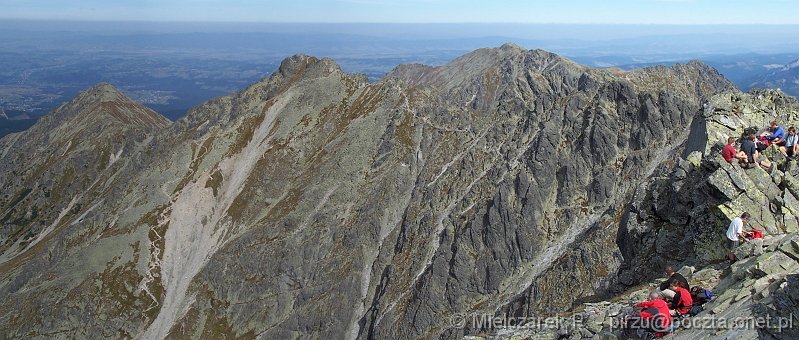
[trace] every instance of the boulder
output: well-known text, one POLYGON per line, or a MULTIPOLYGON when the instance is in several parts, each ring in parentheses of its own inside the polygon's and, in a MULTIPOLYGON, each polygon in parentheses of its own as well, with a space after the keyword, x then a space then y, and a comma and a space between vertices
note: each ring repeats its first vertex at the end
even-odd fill
POLYGON ((722 275, 722 271, 712 267, 706 267, 694 273, 691 279, 692 283, 702 283, 713 282, 718 281, 719 277, 722 275))
POLYGON ((752 306, 752 312, 753 316, 760 318, 768 319, 770 322, 758 329, 759 337, 764 338, 789 339, 799 339, 799 322, 799 275, 793 274, 786 277, 786 280, 780 284, 780 288, 773 291, 771 295, 752 306))
POLYGON ((607 309, 606 314, 607 317, 614 317, 619 315, 621 311, 623 306, 619 304, 613 304, 607 309))
POLYGON ((752 269, 752 273, 757 277, 764 277, 770 275, 781 274, 799 271, 799 264, 792 258, 782 252, 770 252, 754 258, 756 261, 756 265, 752 269))
POLYGON ((775 277, 771 276, 768 276, 757 279, 752 285, 752 289, 754 292, 758 292, 767 291, 772 282, 775 281, 775 277))
POLYGON ((698 151, 694 151, 689 154, 687 158, 687 161, 691 163, 691 164, 694 168, 698 168, 701 164, 702 158, 702 153, 698 151))
POLYGON ((778 186, 781 185, 782 182, 784 177, 784 173, 782 171, 776 170, 770 174, 773 183, 778 186))
MULTIPOLYGON (((784 234, 780 234, 776 235, 766 235, 763 239, 763 246, 767 248, 774 246, 772 245, 777 245, 781 244, 781 241, 787 236, 784 234)), ((774 251, 776 248, 776 246, 768 250, 769 251, 774 251)))
POLYGON ((751 257, 744 260, 739 260, 732 264, 730 268, 732 274, 732 278, 736 280, 743 280, 747 278, 751 273, 750 271, 758 265, 757 258, 751 257))
POLYGON ((762 255, 763 251, 763 239, 754 239, 747 242, 751 245, 752 249, 752 255, 754 256, 758 256, 762 255))
MULTIPOLYGON (((794 176, 789 173, 785 173, 783 176, 783 180, 782 183, 792 195, 794 198, 799 196, 799 180, 797 180, 794 176)), ((799 209, 799 207, 795 208, 799 209)))
POLYGON ((687 279, 690 280, 696 270, 697 269, 693 266, 682 266, 677 272, 682 275, 687 279))
POLYGON ((781 252, 790 257, 795 261, 799 261, 799 241, 797 238, 793 238, 785 242, 783 242, 779 249, 781 252))
POLYGON ((735 199, 738 195, 745 191, 733 183, 728 172, 723 169, 719 169, 711 175, 708 179, 708 184, 712 187, 716 189, 722 195, 721 197, 727 200, 731 200, 735 199))

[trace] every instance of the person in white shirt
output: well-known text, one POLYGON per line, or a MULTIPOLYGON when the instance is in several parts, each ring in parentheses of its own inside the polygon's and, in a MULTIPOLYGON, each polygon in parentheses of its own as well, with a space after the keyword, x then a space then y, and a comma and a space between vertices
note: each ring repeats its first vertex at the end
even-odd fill
POLYGON ((787 158, 790 160, 799 153, 799 135, 797 135, 794 127, 790 127, 788 130, 788 134, 784 141, 784 145, 779 147, 780 152, 787 158))
POLYGON ((734 218, 730 224, 726 233, 727 240, 726 245, 727 250, 728 248, 728 258, 731 262, 735 262, 736 258, 734 254, 734 250, 738 247, 740 238, 746 241, 744 230, 744 225, 748 223, 750 219, 750 215, 746 212, 745 212, 739 217, 734 218))

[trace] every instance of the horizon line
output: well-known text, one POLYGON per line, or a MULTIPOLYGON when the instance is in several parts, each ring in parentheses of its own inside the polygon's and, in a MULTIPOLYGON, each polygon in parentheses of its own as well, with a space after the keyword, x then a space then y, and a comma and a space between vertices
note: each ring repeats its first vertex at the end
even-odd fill
POLYGON ((154 23, 177 24, 250 24, 283 25, 402 25, 538 25, 605 26, 799 26, 799 23, 647 23, 643 22, 635 23, 587 22, 583 23, 573 22, 362 22, 358 21, 348 22, 297 21, 235 21, 213 20, 157 20, 135 19, 116 20, 110 19, 87 19, 65 18, 8 18, 0 17, 0 21, 43 22, 118 23, 154 23))

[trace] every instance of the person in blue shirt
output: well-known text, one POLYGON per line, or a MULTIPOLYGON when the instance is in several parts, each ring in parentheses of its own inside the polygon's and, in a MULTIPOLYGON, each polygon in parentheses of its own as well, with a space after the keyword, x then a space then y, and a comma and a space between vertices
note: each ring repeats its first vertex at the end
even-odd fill
POLYGON ((769 129, 761 134, 761 138, 762 136, 772 144, 782 145, 785 138, 785 131, 783 127, 778 125, 776 120, 771 122, 769 129))

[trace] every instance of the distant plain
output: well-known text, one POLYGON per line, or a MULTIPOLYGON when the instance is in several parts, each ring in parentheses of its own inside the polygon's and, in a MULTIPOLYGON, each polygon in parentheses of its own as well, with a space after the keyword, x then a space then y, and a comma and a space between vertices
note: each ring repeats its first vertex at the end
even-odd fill
POLYGON ((715 67, 744 91, 751 87, 784 85, 784 92, 799 96, 799 67, 791 71, 785 67, 799 58, 799 45, 795 43, 799 26, 775 25, 677 26, 649 25, 461 24, 259 24, 60 22, 6 20, 0 22, 0 106, 8 119, 0 118, 0 136, 29 127, 40 117, 86 88, 100 82, 110 82, 129 96, 174 120, 184 115, 188 109, 214 97, 237 91, 272 73, 283 59, 296 53, 335 59, 346 72, 363 73, 375 82, 397 65, 407 63, 441 65, 467 52, 484 47, 494 47, 509 42, 531 49, 539 48, 555 52, 587 66, 629 69, 699 59, 715 67))

